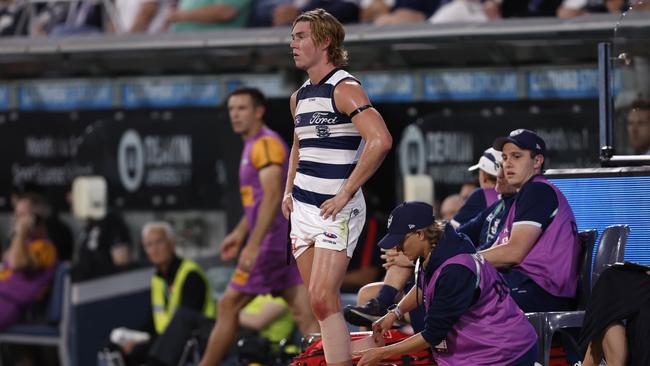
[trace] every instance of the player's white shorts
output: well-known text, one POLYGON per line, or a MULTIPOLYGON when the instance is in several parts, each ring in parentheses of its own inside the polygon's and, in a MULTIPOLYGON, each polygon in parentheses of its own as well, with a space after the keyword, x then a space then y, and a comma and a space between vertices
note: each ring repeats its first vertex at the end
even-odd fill
POLYGON ((296 259, 311 246, 339 251, 346 250, 347 256, 351 258, 365 223, 366 215, 366 207, 363 195, 359 191, 336 216, 334 222, 330 216, 326 221, 320 215, 320 208, 293 199, 293 211, 291 215, 291 229, 290 236, 293 254, 296 259))

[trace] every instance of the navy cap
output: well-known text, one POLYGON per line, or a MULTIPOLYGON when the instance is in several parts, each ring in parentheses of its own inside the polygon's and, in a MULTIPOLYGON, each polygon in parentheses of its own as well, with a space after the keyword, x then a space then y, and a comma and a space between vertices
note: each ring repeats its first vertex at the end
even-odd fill
POLYGON ((507 137, 500 137, 495 140, 492 147, 502 152, 505 144, 510 142, 522 149, 533 151, 536 154, 546 155, 546 145, 542 138, 538 136, 535 132, 525 129, 519 129, 512 131, 507 137))
POLYGON ((388 220, 387 233, 378 244, 379 248, 390 249, 398 245, 405 235, 416 230, 430 226, 434 222, 435 218, 433 212, 433 207, 425 202, 412 201, 410 202, 405 202, 394 208, 388 220))

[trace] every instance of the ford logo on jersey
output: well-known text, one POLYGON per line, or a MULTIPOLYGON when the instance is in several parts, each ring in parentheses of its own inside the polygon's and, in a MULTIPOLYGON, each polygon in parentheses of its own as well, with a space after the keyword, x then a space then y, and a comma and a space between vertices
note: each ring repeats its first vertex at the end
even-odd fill
POLYGON ((336 124, 338 118, 335 114, 333 117, 328 118, 326 113, 318 112, 314 112, 308 124, 313 125, 332 124, 336 124))
POLYGON ((337 235, 333 233, 325 232, 324 231, 324 235, 329 238, 336 239, 337 237, 337 235))
POLYGON ((330 134, 330 130, 328 126, 316 126, 316 129, 317 137, 322 138, 329 137, 331 133, 330 134))

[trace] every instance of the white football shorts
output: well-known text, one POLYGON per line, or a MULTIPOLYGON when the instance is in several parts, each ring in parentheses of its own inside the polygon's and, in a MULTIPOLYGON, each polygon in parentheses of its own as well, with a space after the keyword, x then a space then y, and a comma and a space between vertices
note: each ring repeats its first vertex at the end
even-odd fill
POLYGON ((297 200, 293 198, 293 211, 291 215, 291 229, 290 236, 293 254, 296 259, 311 246, 339 251, 346 250, 347 256, 351 258, 365 223, 366 215, 366 207, 363 194, 359 193, 355 194, 342 211, 337 214, 334 221, 331 217, 325 220, 320 216, 320 208, 297 200))

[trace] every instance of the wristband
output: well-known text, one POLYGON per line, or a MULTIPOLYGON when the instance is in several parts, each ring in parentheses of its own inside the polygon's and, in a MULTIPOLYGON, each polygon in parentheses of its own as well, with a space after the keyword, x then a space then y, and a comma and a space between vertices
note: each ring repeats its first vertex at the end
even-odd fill
POLYGON ((389 312, 393 312, 396 316, 398 321, 403 319, 403 314, 398 305, 396 304, 392 304, 388 309, 389 312))

